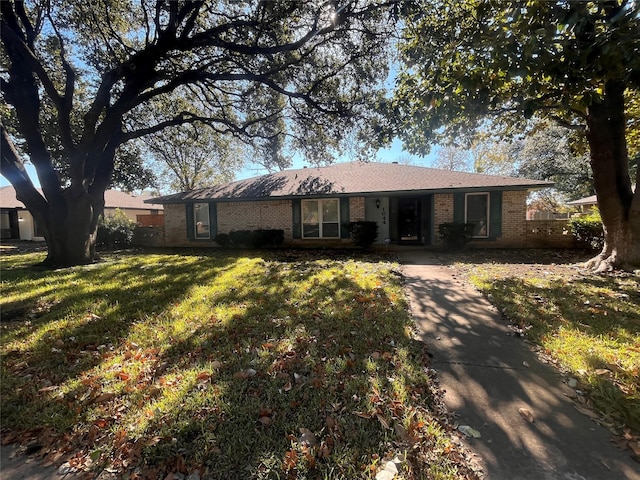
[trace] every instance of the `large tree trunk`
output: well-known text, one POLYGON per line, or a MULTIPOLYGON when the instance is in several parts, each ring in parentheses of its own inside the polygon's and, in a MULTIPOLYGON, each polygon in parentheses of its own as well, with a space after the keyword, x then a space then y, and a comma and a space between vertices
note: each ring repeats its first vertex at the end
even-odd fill
POLYGON ((37 215, 40 219, 48 249, 48 254, 44 264, 53 267, 64 267, 92 263, 96 258, 96 252, 95 245, 98 219, 103 212, 104 202, 102 198, 94 199, 87 192, 70 189, 64 192, 64 205, 49 204, 49 211, 47 215, 37 215))
POLYGON ((602 252, 587 263, 587 267, 599 272, 619 268, 629 269, 640 264, 640 203, 637 192, 635 200, 632 192, 625 136, 624 93, 625 87, 623 82, 606 82, 603 100, 590 106, 588 113, 586 133, 590 148, 594 183, 605 235, 605 242, 602 252))

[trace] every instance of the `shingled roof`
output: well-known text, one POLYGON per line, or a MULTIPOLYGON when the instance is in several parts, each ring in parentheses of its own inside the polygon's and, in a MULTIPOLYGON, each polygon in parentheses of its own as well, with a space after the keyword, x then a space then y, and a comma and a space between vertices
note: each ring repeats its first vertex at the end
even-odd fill
POLYGON ((446 192, 461 189, 532 189, 552 186, 549 182, 519 178, 442 170, 425 167, 392 163, 359 162, 339 163, 324 167, 288 170, 192 191, 154 198, 145 202, 166 204, 217 200, 253 200, 271 198, 292 198, 306 196, 347 195, 363 194, 424 193, 446 192))
MULTIPOLYGON (((137 195, 131 194, 115 190, 107 190, 105 193, 105 208, 133 209, 146 210, 161 210, 163 207, 150 207, 148 203, 153 203, 151 202, 146 203, 144 202, 153 198, 147 194, 137 195)), ((17 199, 15 190, 13 185, 0 187, 0 207, 5 208, 12 208, 25 209, 24 204, 17 199)), ((42 189, 37 190, 42 194, 42 189)))

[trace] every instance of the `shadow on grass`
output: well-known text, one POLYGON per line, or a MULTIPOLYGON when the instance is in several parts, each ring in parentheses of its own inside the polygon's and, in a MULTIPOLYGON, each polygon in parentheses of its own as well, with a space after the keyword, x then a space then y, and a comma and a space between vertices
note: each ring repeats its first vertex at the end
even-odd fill
POLYGON ((163 255, 110 257, 100 265, 48 272, 19 269, 11 272, 16 299, 5 304, 9 309, 41 304, 49 309, 37 318, 2 325, 3 426, 13 429, 50 426, 67 435, 69 444, 88 455, 94 451, 97 464, 115 463, 118 468, 141 466, 160 475, 170 471, 190 472, 207 469, 214 478, 277 478, 291 470, 325 472, 328 477, 351 478, 361 476, 388 439, 394 421, 400 421, 409 406, 429 407, 431 392, 421 344, 410 338, 410 322, 397 278, 384 286, 387 264, 377 264, 379 256, 361 256, 372 261, 345 266, 346 256, 335 252, 194 252, 183 256, 163 255), (296 465, 287 466, 284 455, 296 451, 296 465), (312 432, 313 441, 306 445, 299 439, 305 430, 312 432), (113 392, 111 397, 101 399, 100 392, 113 392))
POLYGON ((529 281, 516 278, 503 278, 492 281, 484 293, 492 295, 493 301, 511 321, 527 331, 528 337, 548 351, 576 376, 586 388, 596 408, 618 423, 623 423, 634 431, 640 432, 640 356, 638 350, 638 342, 640 338, 640 293, 637 282, 633 278, 599 277, 577 277, 567 282, 562 279, 551 280, 542 286, 538 286, 529 281))

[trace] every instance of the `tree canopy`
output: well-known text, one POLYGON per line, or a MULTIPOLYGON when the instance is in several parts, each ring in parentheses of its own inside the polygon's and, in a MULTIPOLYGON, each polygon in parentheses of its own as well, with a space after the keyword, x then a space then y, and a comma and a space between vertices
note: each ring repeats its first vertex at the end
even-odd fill
POLYGON ((1 6, 2 71, 0 78, 3 99, 10 112, 3 120, 2 174, 7 177, 46 234, 50 263, 67 264, 91 261, 97 220, 103 208, 103 191, 132 163, 120 155, 131 141, 180 125, 205 124, 219 134, 233 136, 254 147, 260 156, 279 166, 287 166, 286 150, 302 152, 311 163, 329 162, 343 140, 356 134, 363 143, 374 137, 367 132, 372 102, 379 97, 386 74, 388 40, 394 29, 394 2, 360 0, 345 2, 236 1, 102 0, 83 2, 68 0, 2 1, 1 6), (24 168, 24 151, 36 168, 43 195, 36 191, 24 168), (72 231, 77 240, 68 241, 72 231))
POLYGON ((154 160, 153 165, 159 174, 155 183, 160 190, 176 192, 189 191, 233 180, 236 173, 244 165, 244 155, 237 142, 233 142, 233 137, 217 135, 207 128, 196 125, 170 127, 159 133, 146 136, 144 142, 146 149, 154 160))
POLYGON ((624 263, 640 263, 640 195, 632 196, 626 133, 632 124, 624 113, 630 109, 629 98, 636 98, 640 85, 640 6, 635 0, 610 0, 597 2, 537 1, 419 0, 405 18, 404 40, 401 45, 403 66, 398 76, 395 98, 388 107, 391 114, 390 131, 401 136, 411 152, 424 152, 434 140, 464 137, 486 123, 489 116, 502 125, 503 131, 521 132, 532 115, 554 120, 557 124, 584 134, 588 146, 594 182, 605 228, 605 246, 601 255, 593 261, 595 268, 601 269, 624 263))

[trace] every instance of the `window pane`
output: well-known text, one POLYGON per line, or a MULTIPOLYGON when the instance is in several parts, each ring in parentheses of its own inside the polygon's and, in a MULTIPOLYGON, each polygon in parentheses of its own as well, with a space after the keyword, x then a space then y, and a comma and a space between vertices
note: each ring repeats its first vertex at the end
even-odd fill
POLYGON ((205 203, 194 204, 194 212, 195 234, 195 238, 210 238, 209 211, 209 205, 205 203))
POLYGON ((304 224, 315 224, 319 223, 318 206, 318 201, 302 201, 302 218, 304 224))
POLYGON ((303 224, 303 237, 306 238, 316 238, 320 237, 319 224, 315 223, 317 224, 303 224))
POLYGON ((328 237, 337 238, 339 237, 339 224, 337 223, 323 223, 323 237, 328 238, 328 237))
POLYGON ((467 195, 467 217, 466 222, 474 225, 473 236, 478 237, 488 237, 488 194, 475 194, 473 195, 467 195))
POLYGON ((323 200, 322 205, 323 216, 322 217, 323 222, 339 222, 339 203, 337 199, 332 199, 330 200, 323 200))

